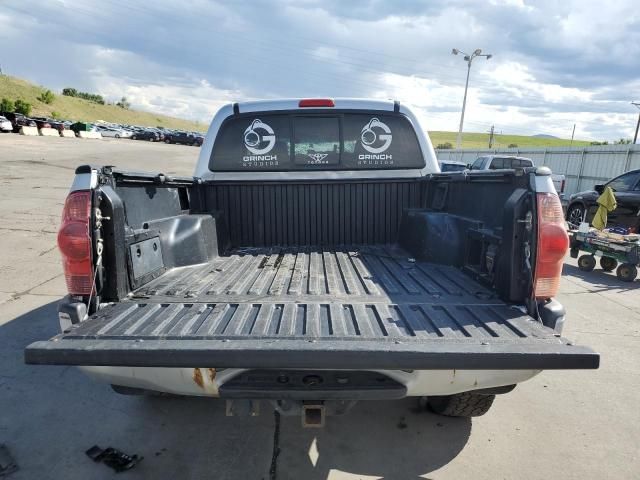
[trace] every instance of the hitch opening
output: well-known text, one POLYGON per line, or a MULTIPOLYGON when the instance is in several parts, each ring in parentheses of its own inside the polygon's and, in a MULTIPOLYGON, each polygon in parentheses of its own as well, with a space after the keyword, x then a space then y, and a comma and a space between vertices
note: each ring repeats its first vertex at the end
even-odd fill
POLYGON ((325 423, 325 408, 323 404, 318 403, 316 404, 303 404, 302 421, 302 426, 305 428, 320 428, 324 427, 325 423))

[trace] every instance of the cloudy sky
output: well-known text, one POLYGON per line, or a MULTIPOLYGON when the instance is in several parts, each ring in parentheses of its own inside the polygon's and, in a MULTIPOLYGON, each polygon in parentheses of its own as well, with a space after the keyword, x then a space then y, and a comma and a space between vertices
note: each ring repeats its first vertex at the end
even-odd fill
POLYGON ((632 136, 638 111, 629 102, 640 99, 640 9, 633 0, 600 1, 440 0, 276 0, 215 1, 211 0, 134 2, 130 0, 0 0, 0 61, 3 71, 58 90, 67 86, 102 94, 112 100, 125 95, 135 107, 206 122, 219 106, 230 101, 280 97, 346 96, 392 98, 417 106, 428 130, 457 130, 467 65, 460 56, 450 55, 453 47, 469 52, 477 48, 494 55, 490 60, 479 58, 473 62, 464 131, 486 131, 494 123, 498 132, 527 135, 545 133, 569 138, 576 122, 576 138, 608 140, 632 136))

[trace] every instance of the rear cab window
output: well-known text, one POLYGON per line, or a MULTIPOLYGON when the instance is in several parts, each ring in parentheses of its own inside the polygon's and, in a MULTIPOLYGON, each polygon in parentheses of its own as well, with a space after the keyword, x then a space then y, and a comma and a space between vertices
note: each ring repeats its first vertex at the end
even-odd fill
POLYGON ((327 170, 391 169, 423 168, 426 164, 412 124, 404 115, 390 112, 351 112, 347 111, 331 112, 308 112, 296 110, 289 112, 260 112, 230 117, 224 121, 216 137, 209 162, 209 170, 214 171, 280 171, 327 170))
POLYGON ((503 157, 494 157, 491 161, 489 169, 511 169, 529 167, 533 166, 533 162, 531 160, 523 158, 503 157))

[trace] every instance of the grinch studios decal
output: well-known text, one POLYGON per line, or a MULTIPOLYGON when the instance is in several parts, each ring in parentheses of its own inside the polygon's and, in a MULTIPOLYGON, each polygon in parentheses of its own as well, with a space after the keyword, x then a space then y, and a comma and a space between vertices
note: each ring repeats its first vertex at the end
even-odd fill
POLYGON ((392 143, 392 138, 391 129, 384 123, 377 118, 373 118, 362 128, 360 139, 363 147, 369 154, 358 154, 358 165, 389 165, 393 164, 393 155, 385 153, 392 143))
POLYGON ((243 165, 254 167, 273 166, 278 165, 277 155, 270 155, 269 153, 275 145, 276 141, 275 133, 271 126, 263 122, 259 119, 254 119, 244 132, 244 144, 246 148, 252 155, 247 155, 243 156, 243 165))

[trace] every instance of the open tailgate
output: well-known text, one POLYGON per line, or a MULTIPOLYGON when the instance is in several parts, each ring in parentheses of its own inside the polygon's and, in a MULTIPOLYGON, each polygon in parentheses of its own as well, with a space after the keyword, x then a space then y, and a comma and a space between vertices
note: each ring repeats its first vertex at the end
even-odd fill
POLYGON ((574 345, 519 310, 503 305, 459 305, 435 306, 430 304, 256 303, 141 303, 128 301, 106 307, 89 319, 46 341, 35 342, 26 348, 25 359, 30 364, 178 367, 257 368, 414 369, 593 369, 599 366, 599 354, 586 347, 574 345))

